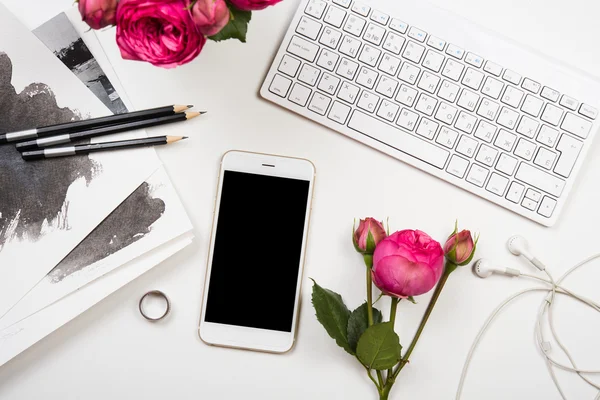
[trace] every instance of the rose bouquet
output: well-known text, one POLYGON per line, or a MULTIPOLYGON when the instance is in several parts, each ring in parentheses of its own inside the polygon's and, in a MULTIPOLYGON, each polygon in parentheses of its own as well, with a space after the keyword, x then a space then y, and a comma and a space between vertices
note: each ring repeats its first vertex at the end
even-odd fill
POLYGON ((467 229, 458 233, 457 225, 443 247, 424 232, 417 230, 402 230, 389 235, 382 223, 372 218, 365 218, 353 232, 352 240, 355 248, 362 256, 366 265, 366 302, 351 312, 344 303, 340 295, 330 290, 323 288, 313 281, 312 300, 318 320, 337 344, 361 363, 377 390, 381 399, 387 399, 398 375, 408 362, 436 303, 451 273, 458 267, 470 263, 475 253, 477 240, 467 229), (414 337, 409 346, 404 352, 394 328, 398 303, 403 299, 415 303, 414 297, 431 291, 435 285, 435 290, 414 337), (382 295, 391 296, 390 320, 384 323, 382 313, 374 306, 372 288, 373 284, 380 289, 382 295))
POLYGON ((171 68, 190 62, 200 54, 207 40, 220 41, 233 38, 245 42, 252 11, 261 10, 283 0, 78 0, 79 10, 84 21, 93 29, 99 29, 116 24, 116 39, 123 59, 144 61, 160 67, 171 68))

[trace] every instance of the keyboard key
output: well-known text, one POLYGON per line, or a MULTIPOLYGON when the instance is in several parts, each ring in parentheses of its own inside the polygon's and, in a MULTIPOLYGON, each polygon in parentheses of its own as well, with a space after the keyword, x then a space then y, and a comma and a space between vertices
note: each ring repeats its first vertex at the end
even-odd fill
POLYGON ((390 31, 388 33, 383 45, 383 48, 397 55, 399 55, 405 41, 404 37, 400 35, 390 31))
MULTIPOLYGON (((450 149, 452 149, 458 137, 458 133, 455 131, 446 127, 442 127, 438 136, 436 142, 450 149)), ((464 170, 465 172, 468 165, 468 161, 467 164, 464 168, 462 175, 464 175, 464 170)))
POLYGON ((542 126, 536 140, 540 143, 553 148, 558 138, 559 132, 556 130, 549 127, 543 124, 542 126))
POLYGON ((363 91, 359 98, 357 105, 360 108, 371 113, 375 111, 378 103, 380 99, 380 97, 372 93, 363 90, 363 91))
POLYGON ((578 104, 579 104, 577 100, 571 97, 564 95, 563 94, 560 101, 560 105, 574 111, 577 109, 578 104))
POLYGON ((462 73, 464 69, 464 65, 452 59, 448 59, 442 71, 442 75, 451 79, 458 82, 462 73))
POLYGON ((528 161, 531 161, 535 152, 536 144, 521 138, 518 142, 516 147, 514 151, 514 154, 519 157, 528 161))
POLYGON ((418 111, 430 116, 433 114, 437 101, 435 98, 422 93, 417 102, 415 109, 418 111))
POLYGON ((484 84, 482 91, 484 94, 494 99, 498 99, 502 91, 504 84, 500 81, 490 77, 487 77, 484 84))
POLYGON ((517 122, 519 115, 518 113, 506 107, 503 107, 497 120, 497 123, 507 128, 513 130, 517 122))
POLYGON ((320 31, 322 24, 309 18, 302 16, 296 29, 296 32, 300 34, 313 40, 316 40, 320 31))
POLYGON ((537 202, 525 197, 521 203, 521 205, 525 208, 530 210, 534 212, 537 207, 537 202))
POLYGON ((477 114, 491 121, 495 121, 500 106, 496 103, 484 98, 481 103, 477 111, 477 114))
POLYGON ((539 115, 544 103, 542 100, 531 95, 527 95, 521 107, 522 111, 534 117, 536 117, 539 115))
POLYGON ((484 61, 483 58, 475 54, 469 52, 469 53, 466 54, 465 61, 466 63, 481 69, 484 61))
POLYGON ((459 86, 452 83, 446 80, 444 80, 438 93, 438 96, 443 99, 449 101, 447 102, 453 103, 456 99, 460 89, 459 86))
POLYGON ((286 54, 283 57, 277 70, 289 76, 294 78, 301 64, 300 61, 286 54))
POLYGON ((517 128, 517 132, 531 139, 535 137, 537 130, 540 124, 535 120, 524 115, 521 119, 517 128))
POLYGON ((389 15, 377 10, 373 10, 370 19, 380 24, 385 25, 386 25, 389 20, 389 15))
POLYGON ((511 176, 514 172, 518 163, 518 160, 504 153, 503 152, 500 156, 496 165, 496 170, 497 170, 511 176))
POLYGON ((522 84, 522 87, 526 90, 536 94, 540 91, 541 86, 539 83, 532 80, 528 78, 525 78, 522 84))
POLYGON ((316 83, 320 74, 320 70, 308 64, 304 64, 299 74, 298 79, 302 82, 309 84, 311 86, 315 86, 316 83))
POLYGON ((495 149, 489 146, 482 144, 479 149, 476 158, 477 161, 487 166, 491 167, 495 161, 497 156, 499 152, 495 149))
POLYGON ((400 69, 398 77, 402 80, 406 82, 414 85, 416 82, 421 69, 409 63, 405 62, 400 69))
POLYGON ((427 45, 437 50, 442 51, 443 51, 444 48, 446 43, 445 41, 439 38, 434 36, 430 36, 427 42, 427 45))
POLYGON ((486 190, 501 197, 503 196, 509 183, 509 179, 503 176, 493 172, 486 186, 486 190))
POLYGON ((569 177, 581 150, 583 143, 568 135, 563 134, 557 146, 557 150, 561 152, 560 156, 554 170, 555 173, 566 178, 569 177))
POLYGON ((484 74, 471 68, 468 68, 462 80, 462 84, 463 84, 477 91, 481 85, 484 77, 484 74))
POLYGON ((337 74, 349 80, 353 80, 355 75, 357 72, 359 64, 345 58, 344 57, 338 66, 336 72, 337 74))
POLYGON ((445 123, 451 126, 458 111, 455 107, 454 107, 446 103, 442 103, 438 109, 435 115, 435 119, 445 123))
POLYGON ((447 48, 446 50, 446 54, 447 54, 458 59, 462 59, 465 53, 464 49, 450 43, 447 48))
POLYGON ((528 189, 526 192, 525 197, 530 199, 536 202, 539 202, 541 199, 541 194, 538 192, 532 189, 528 189))
POLYGON ((363 37, 366 41, 374 44, 378 47, 381 43, 385 34, 385 28, 373 23, 369 23, 369 24, 363 37))
POLYGON ((582 104, 579 110, 579 113, 593 120, 595 120, 598 115, 598 110, 595 108, 586 104, 582 104))
POLYGON ((416 40, 420 42, 424 42, 426 38, 427 34, 422 30, 413 26, 409 29, 408 36, 411 38, 416 40))
POLYGON ((516 135, 501 129, 498 134, 495 141, 494 140, 494 145, 499 148, 508 152, 511 152, 517 139, 516 135))
POLYGON ((345 8, 349 8, 350 4, 351 4, 351 0, 333 0, 333 3, 341 6, 345 8))
POLYGON ((460 157, 456 155, 453 155, 450 161, 446 170, 449 173, 457 177, 462 179, 465 175, 467 169, 469 165, 469 161, 460 157))
POLYGON ((341 27, 343 21, 346 15, 345 11, 339 8, 334 6, 330 6, 325 16, 324 20, 325 22, 338 28, 341 27))
POLYGON ((336 65, 339 58, 338 54, 332 51, 327 49, 323 49, 317 61, 317 65, 329 71, 333 71, 336 65))
POLYGON ((396 97, 396 101, 397 101, 409 107, 412 107, 418 95, 418 91, 415 89, 403 84, 400 88, 396 97))
POLYGON ((416 131, 416 133, 428 139, 432 140, 439 126, 439 124, 426 118, 422 118, 416 131))
POLYGON ((402 55, 405 58, 415 63, 419 64, 422 57, 425 49, 423 46, 419 45, 412 41, 408 41, 408 43, 402 55))
POLYGON ((426 68, 435 72, 439 72, 441 68, 442 64, 444 60, 444 56, 434 51, 429 50, 426 55, 422 65, 426 68))
POLYGON ((351 10, 365 17, 368 16, 368 15, 370 11, 370 7, 363 3, 357 1, 357 2, 354 3, 351 10))
POLYGON ((475 137, 488 143, 491 143, 493 139, 497 129, 495 126, 483 120, 479 123, 474 135, 475 137))
POLYGON ((334 95, 341 81, 340 79, 328 73, 323 73, 323 74, 319 83, 318 88, 319 89, 331 95, 334 95))
POLYGON ((343 125, 346 121, 351 110, 352 109, 348 106, 338 101, 334 101, 329 113, 328 118, 338 123, 343 125))
POLYGON ((542 92, 541 90, 540 96, 548 100, 553 102, 557 102, 559 100, 560 94, 559 92, 555 90, 548 87, 543 87, 542 92))
POLYGON ((357 56, 361 43, 358 39, 355 39, 347 35, 343 39, 339 49, 340 53, 348 56, 354 58, 357 56))
POLYGON ((477 141, 471 138, 466 135, 462 135, 457 145, 456 151, 461 154, 469 158, 471 158, 474 156, 478 143, 477 141))
POLYGON ((392 19, 389 26, 392 30, 396 31, 403 34, 406 33, 406 32, 408 28, 408 24, 400 20, 396 19, 392 19))
POLYGON ((512 107, 517 108, 519 105, 525 93, 511 86, 507 86, 507 87, 501 99, 502 102, 512 107))
POLYGON ((359 57, 359 61, 360 61, 371 66, 371 67, 375 67, 379 58, 381 54, 381 50, 368 45, 365 45, 359 57))
POLYGON ((384 99, 381 104, 377 112, 378 116, 392 122, 394 121, 398 113, 399 109, 398 105, 390 101, 384 99))
POLYGON ((519 183, 513 181, 511 184, 509 189, 506 195, 506 199, 507 199, 512 202, 518 204, 520 201, 524 191, 525 187, 519 183))
POLYGON ((343 30, 355 36, 360 37, 366 24, 365 20, 359 17, 354 15, 350 15, 346 21, 344 25, 343 30))
POLYGON ((312 98, 308 107, 311 111, 324 116, 332 99, 320 93, 315 92, 312 98))
POLYGON ((459 130, 466 133, 470 134, 473 130, 475 126, 477 121, 476 117, 473 116, 461 111, 457 120, 454 126, 459 130))
POLYGON ((305 8, 305 13, 314 17, 317 19, 321 18, 325 10, 326 6, 327 5, 325 1, 321 0, 310 0, 307 5, 306 10, 305 8))
POLYGON ((551 104, 547 104, 541 116, 541 120, 551 124, 557 127, 563 114, 562 109, 551 104))
POLYGON ((502 67, 499 65, 492 62, 488 60, 485 64, 484 69, 484 71, 498 77, 500 77, 500 76, 502 72, 502 67))
POLYGON ((369 89, 371 89, 374 87, 376 80, 378 76, 378 73, 366 67, 362 67, 360 71, 356 80, 356 83, 369 89))
POLYGON ((298 83, 295 83, 290 94, 288 98, 291 102, 295 103, 303 107, 305 107, 312 90, 305 86, 298 83))
POLYGON ((546 169, 551 169, 554 162, 556 158, 556 153, 553 152, 545 148, 541 147, 538 152, 533 163, 539 166, 546 169))
POLYGON ((318 42, 332 49, 336 49, 341 39, 342 34, 334 29, 329 28, 325 28, 318 42))
POLYGON ((466 179, 469 182, 482 188, 489 173, 488 169, 478 165, 473 164, 470 169, 466 179))
POLYGON ((521 181, 547 193, 558 198, 561 195, 566 182, 560 179, 526 163, 521 163, 516 174, 516 179, 521 181))
POLYGON ((562 129, 579 137, 584 139, 587 138, 593 124, 589 121, 574 115, 575 114, 567 113, 561 125, 561 129, 562 129))
POLYGON ((285 98, 292 83, 291 79, 286 78, 279 74, 275 74, 275 75, 269 89, 272 93, 285 98))
POLYGON ((314 62, 318 52, 319 46, 297 36, 293 36, 287 49, 288 52, 310 62, 314 62))
POLYGON ((515 85, 519 85, 521 81, 522 77, 517 73, 511 70, 506 69, 504 73, 503 78, 505 80, 515 85))
POLYGON ((385 76, 382 76, 378 83, 376 88, 376 92, 385 96, 389 98, 392 98, 397 88, 399 83, 395 80, 385 76))
POLYGON ((538 215, 539 214, 545 217, 550 218, 552 215, 557 203, 556 200, 552 199, 551 197, 545 196, 542 201, 538 211, 538 215))
POLYGON ((411 111, 404 108, 403 108, 400 114, 396 123, 400 126, 410 131, 412 131, 414 128, 417 122, 419 115, 411 111))
POLYGON ((424 71, 419 82, 417 86, 421 89, 432 94, 435 93, 440 80, 440 78, 436 75, 426 71, 424 71))
POLYGON ((384 54, 378 68, 379 70, 388 74, 392 76, 395 76, 400 66, 401 60, 388 54, 384 54))
POLYGON ((449 156, 449 152, 425 141, 417 137, 402 131, 359 111, 355 111, 352 115, 348 125, 352 129, 370 136, 406 154, 440 169, 444 167, 449 156))
POLYGON ((457 103, 459 106, 470 111, 474 111, 477 104, 479 100, 480 96, 475 93, 470 91, 464 88, 461 93, 460 97, 457 103))
POLYGON ((360 90, 358 87, 347 82, 343 82, 341 87, 337 95, 338 98, 352 104, 355 102, 357 97, 360 90))

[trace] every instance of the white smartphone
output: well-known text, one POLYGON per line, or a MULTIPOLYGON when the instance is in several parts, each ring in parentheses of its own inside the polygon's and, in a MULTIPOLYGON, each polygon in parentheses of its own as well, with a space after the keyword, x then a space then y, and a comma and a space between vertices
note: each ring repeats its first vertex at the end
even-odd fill
POLYGON ((220 169, 200 321, 199 334, 202 341, 211 345, 277 353, 290 351, 295 342, 298 319, 300 294, 315 174, 315 167, 309 160, 238 151, 230 151, 223 156, 220 169))

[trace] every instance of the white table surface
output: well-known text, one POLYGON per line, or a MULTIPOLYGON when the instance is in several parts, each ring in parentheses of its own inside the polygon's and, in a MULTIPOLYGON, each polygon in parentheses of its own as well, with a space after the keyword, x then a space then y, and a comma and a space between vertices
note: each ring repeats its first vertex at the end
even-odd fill
MULTIPOLYGON (((532 250, 558 278, 577 260, 599 251, 598 226, 600 219, 600 144, 596 141, 559 223, 549 230, 263 100, 256 94, 298 1, 286 0, 278 6, 254 14, 247 42, 208 43, 200 57, 189 65, 169 71, 120 60, 114 47, 108 52, 136 107, 140 108, 173 103, 191 103, 210 112, 194 123, 155 129, 155 133, 187 134, 192 140, 158 150, 194 224, 197 237, 194 244, 125 287, 0 369, 0 399, 303 399, 375 399, 376 393, 363 368, 333 343, 316 320, 310 301, 310 284, 304 284, 298 341, 294 351, 282 356, 209 347, 199 340, 197 331, 218 166, 221 155, 231 148, 309 158, 317 165, 317 180, 305 275, 342 294, 350 308, 358 306, 364 299, 364 269, 347 236, 355 216, 389 217, 393 229, 420 228, 441 241, 449 233, 456 217, 462 226, 482 233, 478 256, 531 273, 528 264, 506 252, 506 238, 518 232, 530 239, 532 250), (141 295, 151 289, 161 289, 170 296, 174 309, 168 320, 152 325, 141 318, 136 307, 141 295)), ((453 274, 407 368, 400 375, 391 399, 453 399, 464 358, 478 330, 491 311, 510 294, 536 284, 527 280, 495 277, 480 281, 466 267, 453 274)), ((574 62, 590 73, 600 72, 600 24, 596 23, 599 9, 596 0, 505 0, 499 3, 474 0, 433 1, 559 59, 574 62)), ((463 399, 560 399, 534 343, 534 318, 542 297, 533 293, 510 307, 494 325, 477 352, 466 385, 463 399)), ((561 297, 557 303, 557 329, 582 367, 600 369, 599 316, 561 297)), ((23 1, 3 0, 16 14, 30 25, 45 20, 72 4, 72 0, 23 1)), ((424 294, 417 305, 401 302, 396 327, 403 344, 407 346, 430 296, 424 294)), ((571 288, 598 301, 599 261, 566 281, 571 288)), ((557 371, 568 399, 593 399, 596 393, 576 376, 557 371)), ((260 216, 249 216, 239 240, 253 240, 252 224, 271 223, 275 231, 282 221, 260 221, 260 216)))

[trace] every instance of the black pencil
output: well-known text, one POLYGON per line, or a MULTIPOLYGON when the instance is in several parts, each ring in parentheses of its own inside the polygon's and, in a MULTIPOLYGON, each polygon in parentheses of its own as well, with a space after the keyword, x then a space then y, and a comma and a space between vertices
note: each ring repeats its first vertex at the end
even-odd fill
POLYGON ((17 143, 16 147, 20 152, 68 143, 84 139, 139 129, 176 122, 188 120, 198 116, 202 113, 196 112, 185 112, 157 118, 130 122, 125 124, 105 126, 85 131, 41 138, 25 142, 17 143))
POLYGON ((194 106, 191 105, 171 105, 150 109, 89 119, 41 127, 10 133, 0 134, 0 144, 19 141, 41 137, 70 133, 83 130, 88 130, 103 126, 118 124, 176 114, 184 111, 194 106))
POLYGON ((188 138, 184 136, 160 136, 156 137, 152 137, 135 139, 91 144, 68 146, 37 150, 25 152, 21 154, 23 159, 28 161, 35 160, 58 157, 63 157, 102 151, 125 149, 139 147, 162 145, 173 143, 188 138))

